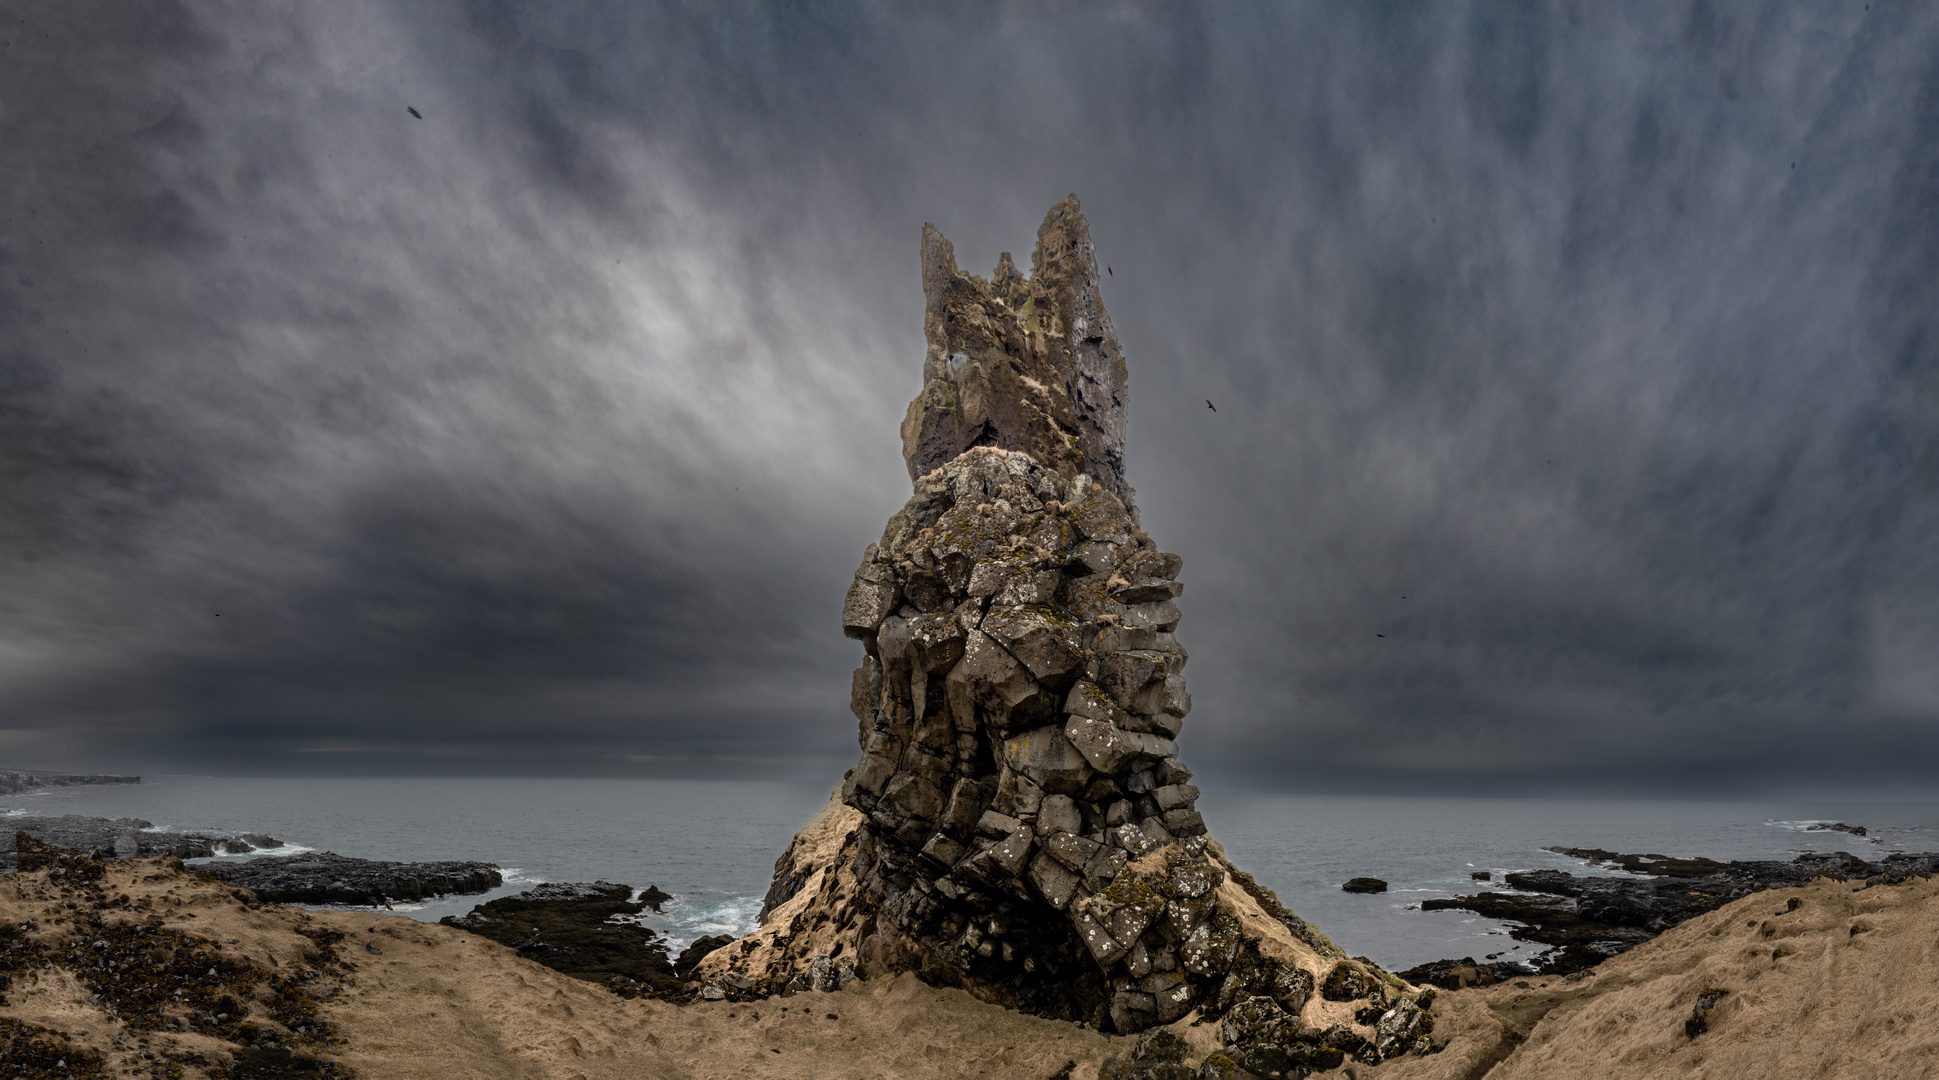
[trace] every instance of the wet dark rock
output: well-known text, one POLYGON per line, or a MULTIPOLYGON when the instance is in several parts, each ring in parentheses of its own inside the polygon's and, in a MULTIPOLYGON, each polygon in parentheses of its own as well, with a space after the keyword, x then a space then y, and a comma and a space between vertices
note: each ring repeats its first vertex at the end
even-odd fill
POLYGON ((1487 986, 1513 978, 1537 973, 1531 965, 1514 961, 1497 962, 1479 961, 1472 957, 1464 957, 1457 960, 1441 960, 1420 965, 1397 974, 1410 983, 1453 990, 1473 986, 1487 986))
POLYGON ((1504 977, 1497 969, 1510 969, 1516 974, 1566 974, 1585 969, 1633 947, 1682 922, 1758 891, 1804 885, 1818 876, 1894 883, 1939 872, 1939 853, 1895 854, 1871 863, 1845 852, 1801 855, 1790 861, 1760 860, 1724 862, 1650 854, 1626 854, 1591 848, 1550 848, 1555 852, 1628 872, 1620 876, 1581 876, 1554 869, 1505 874, 1505 881, 1514 891, 1431 899, 1420 904, 1423 911, 1462 910, 1520 924, 1509 931, 1518 940, 1550 946, 1551 951, 1525 965, 1478 965, 1470 958, 1421 965, 1400 974, 1409 981, 1453 988, 1459 985, 1483 985, 1504 977))
POLYGON ((483 893, 504 883, 496 864, 464 861, 408 863, 358 859, 326 852, 292 856, 275 856, 200 865, 194 869, 233 886, 251 889, 264 901, 280 903, 337 903, 366 905, 399 900, 415 900, 443 894, 483 893))
POLYGON ((1492 880, 1492 872, 1483 870, 1481 871, 1475 871, 1471 872, 1470 876, 1472 880, 1487 881, 1492 880))
POLYGON ((631 885, 597 882, 542 885, 522 893, 485 902, 464 915, 444 917, 440 923, 466 930, 517 949, 522 956, 569 975, 602 984, 626 996, 676 990, 681 985, 662 937, 652 929, 630 922, 615 922, 615 917, 638 916, 649 904, 633 900, 631 885))
POLYGON ((674 962, 673 969, 675 974, 683 978, 687 977, 705 956, 715 950, 732 943, 734 939, 731 935, 702 936, 688 945, 674 962))
POLYGON ((1364 894, 1374 894, 1385 893, 1388 888, 1388 883, 1381 879, 1370 877, 1355 877, 1342 884, 1341 889, 1346 892, 1364 894))

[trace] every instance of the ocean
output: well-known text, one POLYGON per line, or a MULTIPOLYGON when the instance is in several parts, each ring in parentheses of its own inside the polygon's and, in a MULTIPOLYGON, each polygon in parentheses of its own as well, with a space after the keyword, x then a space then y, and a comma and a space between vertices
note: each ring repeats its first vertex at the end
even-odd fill
MULTIPOLYGON (((827 800, 829 787, 780 783, 670 780, 209 778, 161 776, 137 785, 59 789, 0 798, 0 812, 9 816, 78 814, 142 818, 176 832, 267 833, 285 844, 270 855, 327 850, 350 856, 396 860, 484 860, 500 865, 507 884, 493 893, 398 906, 399 913, 430 921, 545 881, 609 881, 659 887, 675 898, 647 922, 680 946, 700 935, 751 931, 775 861, 798 826, 827 800)), ((1525 959, 1536 947, 1511 941, 1502 923, 1457 911, 1420 912, 1421 900, 1487 888, 1471 872, 1547 868, 1606 873, 1542 848, 1564 846, 1723 859, 1787 859, 1800 852, 1848 851, 1872 860, 1892 851, 1939 851, 1939 804, 1590 800, 1207 793, 1197 804, 1230 857, 1346 950, 1396 970, 1437 959, 1499 954, 1506 959, 1525 959), (1385 895, 1348 895, 1339 884, 1358 875, 1389 881, 1385 895), (1808 828, 1834 820, 1867 827, 1870 839, 1808 828)))

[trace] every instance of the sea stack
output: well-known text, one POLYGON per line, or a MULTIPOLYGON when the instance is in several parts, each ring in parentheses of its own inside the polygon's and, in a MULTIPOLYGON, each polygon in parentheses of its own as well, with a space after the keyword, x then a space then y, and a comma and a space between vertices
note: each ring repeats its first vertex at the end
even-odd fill
MULTIPOLYGON (((865 649, 850 695, 863 754, 826 808, 803 828, 779 861, 759 932, 707 955, 697 971, 711 997, 836 987, 857 976, 909 972, 1007 1006, 1129 1034, 1190 1016, 1225 1016, 1233 1046, 1312 1055, 1375 1054, 1375 1021, 1399 1003, 1403 983, 1343 953, 1226 861, 1194 805, 1199 795, 1175 743, 1191 707, 1178 638, 1181 561, 1142 532, 1123 470, 1127 372, 1103 299, 1088 227, 1074 195, 1053 206, 1039 231, 1027 279, 1004 253, 990 280, 961 272, 942 233, 925 225, 921 249, 927 345, 923 386, 901 428, 915 493, 866 552, 842 610, 843 631, 865 649)), ((1408 1050, 1419 1033, 1410 1028, 1387 1052, 1408 1050)))

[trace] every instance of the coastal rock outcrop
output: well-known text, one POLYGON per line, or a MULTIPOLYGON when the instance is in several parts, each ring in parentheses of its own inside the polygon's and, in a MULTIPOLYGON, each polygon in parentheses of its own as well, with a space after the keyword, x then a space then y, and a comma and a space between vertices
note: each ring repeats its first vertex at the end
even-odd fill
POLYGON ((97 852, 116 858, 169 855, 184 859, 205 858, 223 854, 244 854, 278 847, 280 842, 266 835, 250 833, 227 835, 173 832, 157 829, 148 820, 129 818, 114 819, 79 815, 63 815, 51 817, 22 817, 13 820, 14 831, 0 835, 0 872, 15 868, 15 833, 25 833, 53 847, 76 852, 97 852))
POLYGON ((487 901, 465 914, 441 918, 441 924, 460 928, 514 948, 523 956, 565 974, 602 984, 625 997, 672 989, 679 984, 667 945, 657 932, 637 921, 647 909, 657 910, 670 896, 651 885, 637 895, 631 886, 602 881, 590 883, 547 883, 514 895, 487 901))
POLYGON ((1582 876, 1551 869, 1508 873, 1504 880, 1513 892, 1489 892, 1423 901, 1421 911, 1461 910, 1521 924, 1509 931, 1515 939, 1550 947, 1539 959, 1490 965, 1467 958, 1426 963, 1402 973, 1408 980, 1450 988, 1489 983, 1523 973, 1566 974, 1586 970, 1683 922, 1762 890, 1801 886, 1817 878, 1854 879, 1876 884, 1894 884, 1939 873, 1939 853, 1895 853, 1871 862, 1845 852, 1800 854, 1790 861, 1762 860, 1732 861, 1618 853, 1602 849, 1556 847, 1548 850, 1628 873, 1623 876, 1582 876))
POLYGON ((865 974, 906 971, 1014 1008, 1124 1032, 1227 1011, 1243 1000, 1272 1000, 1291 1017, 1284 1035, 1339 1025, 1371 1048, 1375 1021, 1398 1001, 1399 981, 1342 953, 1227 862, 1195 806, 1199 795, 1175 743, 1192 706, 1184 675, 1188 654, 1177 638, 1182 563, 1143 532, 1123 472, 1124 364, 1103 305, 1087 226, 1074 196, 1051 208, 1025 279, 1005 254, 988 282, 957 270, 949 243, 928 226, 921 245, 929 347, 923 388, 902 428, 915 493, 865 553, 842 609, 843 630, 865 649, 850 692, 863 757, 779 861, 757 933, 705 956, 697 971, 715 994, 751 996, 791 986, 812 963, 854 964, 865 974), (1343 967, 1355 992, 1344 999, 1311 991, 1343 967))
POLYGON ((0 769, 0 796, 11 795, 57 787, 139 784, 141 779, 139 775, 111 774, 82 774, 35 770, 0 769))
POLYGON ((442 894, 484 892, 503 884, 502 874, 495 864, 471 861, 446 861, 411 863, 359 859, 326 852, 289 856, 267 856, 241 861, 198 865, 193 869, 231 885, 251 889, 264 901, 279 903, 333 903, 370 905, 399 900, 414 900, 442 894))

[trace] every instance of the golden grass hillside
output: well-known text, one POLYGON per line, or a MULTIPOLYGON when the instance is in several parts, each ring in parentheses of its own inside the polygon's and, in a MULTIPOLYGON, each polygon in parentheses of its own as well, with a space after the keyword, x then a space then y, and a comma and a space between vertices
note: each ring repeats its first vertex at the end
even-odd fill
MULTIPOLYGON (((626 999, 524 960, 512 950, 454 928, 362 913, 315 913, 262 903, 165 860, 99 861, 66 855, 0 881, 0 952, 6 955, 0 1077, 423 1078, 817 1078, 823 1080, 992 1077, 1049 1080, 1071 1061, 1073 1080, 1095 1077, 1100 1062, 1128 1051, 1132 1040, 1018 1014, 903 976, 749 1003, 676 1004, 626 999)), ((1872 1080, 1939 1076, 1939 891, 1930 880, 1890 886, 1820 880, 1805 887, 1757 894, 1679 927, 1573 981, 1539 977, 1441 995, 1433 1006, 1439 1053, 1338 1070, 1352 1080, 1703 1077, 1861 1077, 1872 1080), (1685 1030, 1701 992, 1724 989, 1698 1035, 1685 1030)), ((1215 1027, 1187 1019, 1172 1026, 1203 1055, 1216 1043, 1215 1027)))

